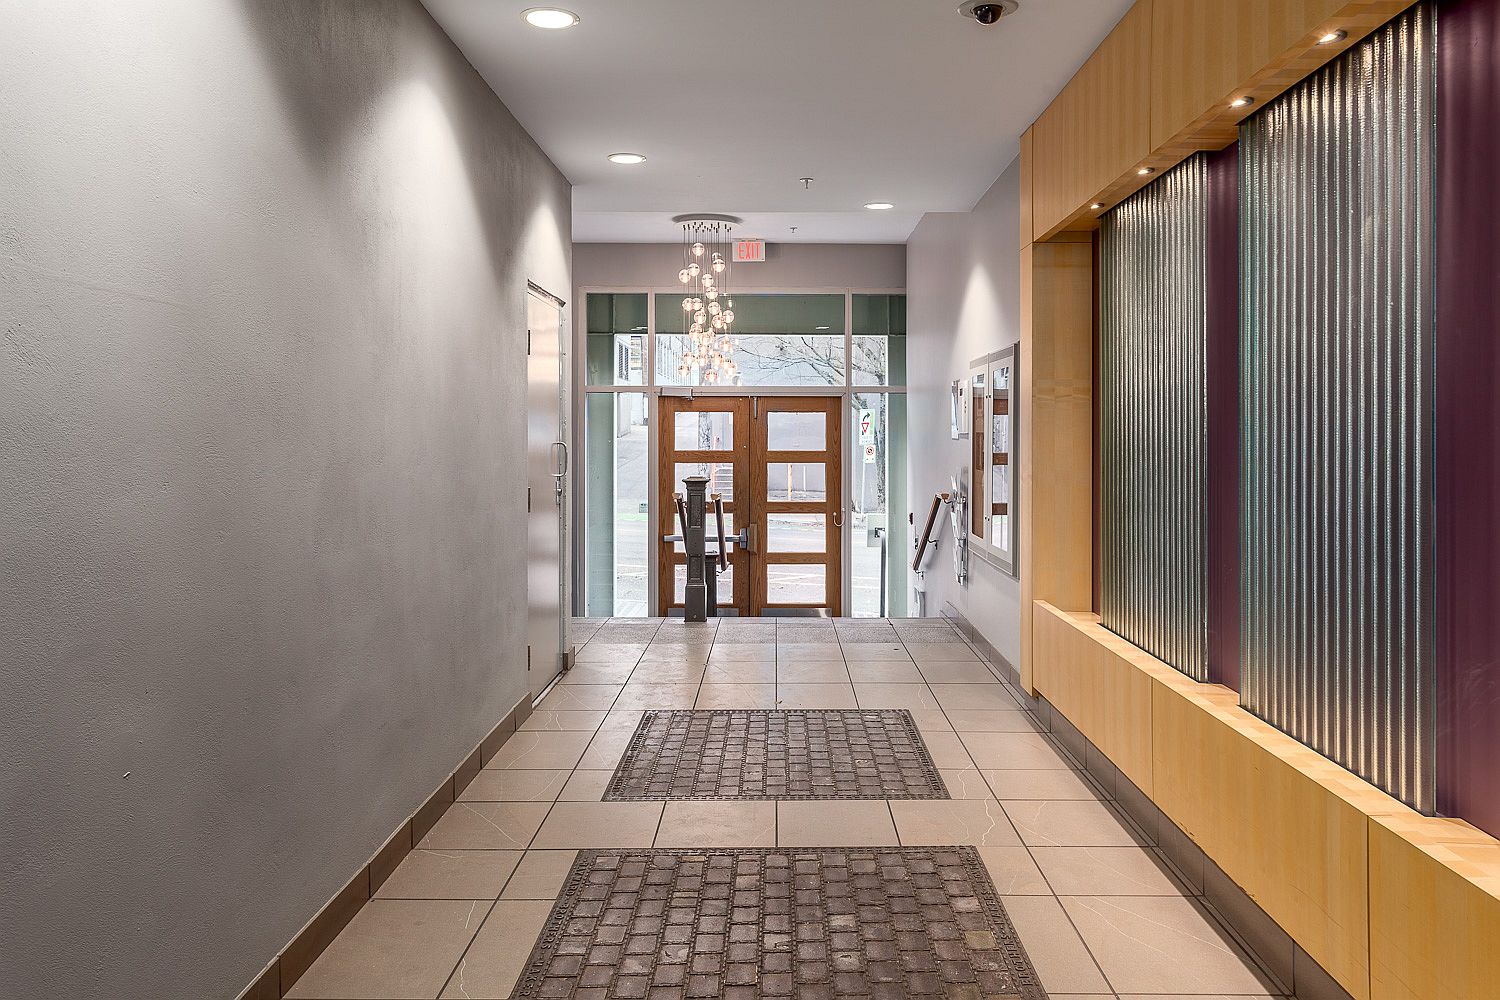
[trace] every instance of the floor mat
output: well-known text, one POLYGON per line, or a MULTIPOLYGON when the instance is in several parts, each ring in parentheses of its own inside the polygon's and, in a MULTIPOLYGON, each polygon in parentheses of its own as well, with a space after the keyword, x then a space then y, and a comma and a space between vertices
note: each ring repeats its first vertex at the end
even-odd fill
POLYGON ((692 799, 944 799, 950 797, 910 713, 902 710, 726 710, 718 711, 652 711, 645 714, 604 794, 604 801, 692 799))
POLYGON ((1045 995, 977 853, 972 847, 707 851, 620 850, 580 852, 516 988, 512 1000, 627 998, 757 1000, 763 998, 899 1000, 912 997, 962 998, 966 1000, 1045 1000, 1045 995))

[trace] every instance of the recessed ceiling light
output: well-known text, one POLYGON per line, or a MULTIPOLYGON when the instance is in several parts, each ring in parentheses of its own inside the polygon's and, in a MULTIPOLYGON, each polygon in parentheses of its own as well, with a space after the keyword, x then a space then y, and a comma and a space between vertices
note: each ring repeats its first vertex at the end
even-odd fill
POLYGON ((561 8, 547 7, 537 7, 528 9, 522 12, 523 20, 531 26, 548 30, 558 30, 572 27, 578 24, 580 20, 577 14, 561 8))
POLYGON ((1247 107, 1255 103, 1255 98, 1247 96, 1241 96, 1233 99, 1230 103, 1230 107, 1237 109, 1247 107))
POLYGON ((878 211, 890 210, 895 207, 893 203, 885 202, 871 202, 864 205, 864 209, 878 211))
POLYGON ((820 325, 815 327, 815 331, 826 331, 830 330, 830 326, 826 325, 820 325))
POLYGON ((616 152, 608 155, 608 160, 613 163, 625 165, 632 165, 641 163, 646 160, 646 156, 642 154, 629 152, 616 152))
POLYGON ((1347 32, 1342 29, 1336 29, 1321 36, 1318 41, 1318 45, 1329 45, 1344 40, 1347 36, 1347 32))
POLYGON ((1103 204, 1099 202, 1094 202, 1089 206, 1091 210, 1100 210, 1104 208, 1103 204))
POLYGON ((1147 166, 1144 166, 1137 169, 1137 174, 1141 176, 1146 176, 1155 172, 1155 168, 1147 166))

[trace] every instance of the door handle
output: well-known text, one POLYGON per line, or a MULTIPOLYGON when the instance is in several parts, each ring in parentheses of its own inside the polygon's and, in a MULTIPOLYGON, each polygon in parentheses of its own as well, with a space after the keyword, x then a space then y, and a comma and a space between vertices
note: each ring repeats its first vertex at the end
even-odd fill
POLYGON ((757 544, 757 526, 754 524, 747 524, 744 529, 744 542, 742 543, 747 553, 755 553, 758 551, 757 544))
POLYGON ((567 442, 560 440, 553 442, 552 447, 559 450, 554 452, 558 460, 553 473, 555 501, 561 503, 565 488, 564 483, 569 463, 569 451, 567 442))
POLYGON ((834 526, 841 529, 843 526, 843 511, 842 509, 835 511, 832 515, 834 526))

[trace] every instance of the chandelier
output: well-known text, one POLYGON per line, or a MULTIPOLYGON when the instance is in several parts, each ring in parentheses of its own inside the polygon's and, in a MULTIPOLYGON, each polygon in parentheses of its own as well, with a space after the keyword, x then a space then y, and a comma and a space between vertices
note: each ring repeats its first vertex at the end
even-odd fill
POLYGON ((676 277, 685 294, 681 300, 684 347, 677 368, 677 375, 684 384, 739 385, 741 378, 733 357, 737 340, 731 335, 734 318, 733 301, 729 294, 731 233, 739 218, 721 215, 692 215, 673 218, 682 230, 683 265, 676 277))

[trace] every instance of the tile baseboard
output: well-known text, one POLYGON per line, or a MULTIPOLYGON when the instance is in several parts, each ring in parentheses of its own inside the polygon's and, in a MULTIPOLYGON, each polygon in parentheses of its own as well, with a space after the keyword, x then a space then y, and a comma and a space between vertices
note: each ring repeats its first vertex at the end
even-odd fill
POLYGON ((280 1000, 360 910, 419 841, 442 816, 485 765, 530 716, 534 707, 529 694, 502 719, 473 751, 469 753, 412 814, 408 816, 357 873, 311 918, 282 950, 239 995, 238 1000, 280 1000))

